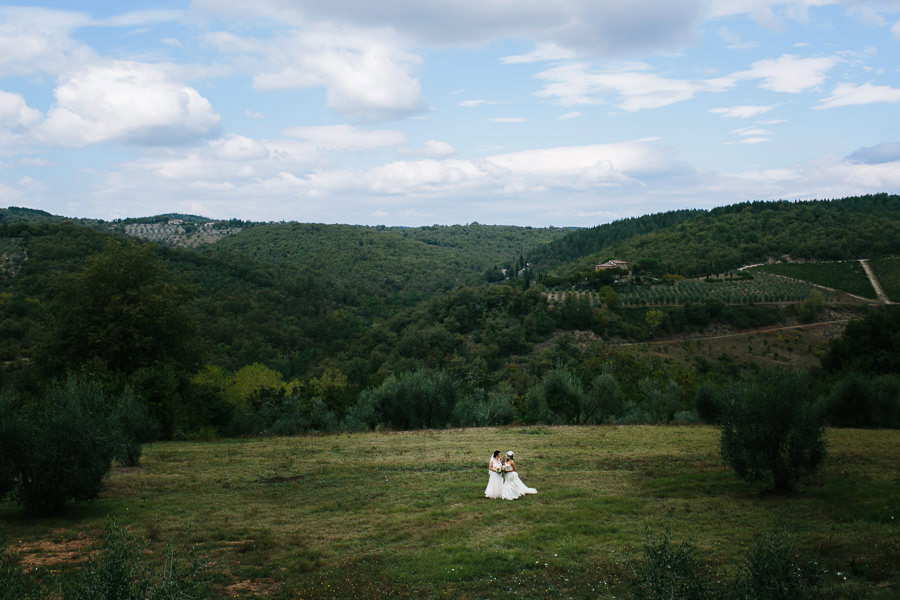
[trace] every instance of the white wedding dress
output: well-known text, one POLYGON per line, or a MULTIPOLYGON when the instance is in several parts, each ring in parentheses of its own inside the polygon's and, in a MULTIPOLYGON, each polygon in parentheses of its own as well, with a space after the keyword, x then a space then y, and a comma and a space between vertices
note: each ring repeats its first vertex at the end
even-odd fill
POLYGON ((503 477, 502 492, 502 498, 505 500, 516 500, 522 495, 513 482, 514 471, 509 471, 504 473, 503 477))
POLYGON ((492 457, 489 464, 489 481, 485 490, 485 497, 487 498, 498 499, 503 497, 503 491, 504 485, 503 476, 497 472, 501 465, 500 461, 496 460, 492 457))
POLYGON ((508 485, 517 492, 519 496, 529 494, 537 494, 537 489, 529 487, 524 484, 519 477, 517 471, 512 471, 505 475, 506 483, 505 481, 504 486, 508 485))

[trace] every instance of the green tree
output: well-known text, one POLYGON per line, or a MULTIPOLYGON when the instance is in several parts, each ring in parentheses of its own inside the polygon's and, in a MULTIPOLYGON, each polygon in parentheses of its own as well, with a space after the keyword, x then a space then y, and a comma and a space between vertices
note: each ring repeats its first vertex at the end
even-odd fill
POLYGON ((615 378, 612 374, 605 373, 595 376, 591 382, 590 391, 586 394, 584 404, 584 423, 601 423, 622 414, 625 404, 625 398, 615 378))
POLYGON ((186 307, 191 298, 190 290, 169 277, 150 246, 110 240, 101 253, 90 257, 81 271, 65 279, 58 285, 53 304, 55 318, 47 346, 41 357, 54 374, 67 370, 80 370, 93 361, 111 372, 129 375, 140 369, 153 367, 166 363, 175 363, 182 369, 194 367, 198 361, 197 348, 192 344, 194 331, 191 316, 186 307))
POLYGON ((775 490, 781 492, 791 490, 802 477, 815 471, 825 457, 824 426, 824 413, 812 398, 808 380, 803 374, 789 372, 769 372, 739 382, 733 386, 723 417, 721 429, 721 455, 725 463, 732 467, 737 474, 749 482, 771 481, 775 490))
POLYGON ((0 473, 0 496, 9 494, 32 514, 61 514, 67 502, 90 500, 97 497, 114 458, 121 457, 128 459, 135 456, 134 435, 141 427, 136 421, 131 400, 126 397, 111 402, 98 387, 77 376, 52 386, 39 401, 25 402, 7 392, 0 394, 0 473))
POLYGON ((53 320, 47 340, 36 359, 50 378, 61 377, 67 372, 81 372, 120 391, 129 385, 145 403, 167 437, 171 437, 175 430, 175 412, 188 388, 190 375, 200 362, 200 352, 196 343, 194 321, 188 308, 191 297, 190 289, 174 280, 148 245, 110 240, 101 253, 89 257, 83 269, 63 279, 56 287, 52 305, 53 320))

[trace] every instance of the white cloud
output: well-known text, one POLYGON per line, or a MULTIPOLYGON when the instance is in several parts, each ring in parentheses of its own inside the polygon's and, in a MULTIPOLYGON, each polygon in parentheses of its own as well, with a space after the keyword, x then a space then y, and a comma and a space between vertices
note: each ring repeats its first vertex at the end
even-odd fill
POLYGON ((784 55, 776 59, 767 59, 754 62, 748 70, 736 73, 726 77, 725 81, 736 81, 761 79, 760 87, 767 90, 784 93, 800 93, 817 87, 825 80, 826 72, 836 65, 838 60, 833 57, 801 58, 794 55, 784 55))
POLYGON ((407 153, 433 158, 445 158, 456 154, 456 150, 451 144, 436 140, 431 139, 426 141, 424 145, 421 149, 412 151, 407 153))
POLYGON ((36 128, 37 136, 43 142, 51 145, 78 146, 104 142, 121 142, 145 145, 179 144, 211 136, 218 130, 220 118, 213 110, 209 102, 194 89, 172 79, 166 66, 128 61, 112 61, 92 65, 73 71, 61 77, 55 92, 56 103, 50 110, 45 121, 36 128))
POLYGON ((402 132, 394 130, 366 130, 349 125, 343 124, 341 125, 306 127, 294 127, 286 129, 283 133, 288 137, 296 138, 307 141, 317 148, 327 150, 360 152, 385 147, 395 147, 406 143, 406 137, 402 132))
POLYGON ((458 106, 466 108, 474 108, 483 104, 493 104, 495 103, 486 100, 480 99, 473 99, 471 100, 467 100, 459 102, 458 106))
POLYGON ((860 85, 845 83, 838 84, 830 95, 813 108, 818 109, 824 109, 855 105, 862 105, 876 103, 891 103, 900 102, 900 89, 868 83, 860 85))
POLYGON ((768 130, 761 128, 749 127, 736 130, 732 132, 742 136, 766 136, 771 135, 772 132, 768 130))
POLYGON ((556 98, 564 105, 597 104, 608 102, 610 97, 617 98, 620 107, 628 112, 665 106, 692 98, 696 93, 711 88, 706 82, 666 78, 647 72, 648 66, 638 63, 625 65, 620 69, 612 69, 605 71, 593 71, 585 64, 576 63, 556 67, 537 74, 538 78, 548 82, 537 96, 556 98))
POLYGON ((88 16, 76 12, 24 7, 0 7, 0 74, 31 75, 37 73, 58 73, 74 64, 82 63, 95 58, 94 52, 86 46, 72 39, 70 35, 76 29, 88 24, 90 20, 88 16))
POLYGON ((177 10, 155 9, 148 10, 139 10, 127 12, 104 18, 94 20, 91 24, 96 26, 117 27, 133 27, 175 21, 179 19, 183 16, 183 11, 177 10))
POLYGON ((534 50, 526 54, 522 55, 507 56, 500 59, 503 64, 516 64, 549 61, 554 61, 575 58, 575 53, 570 50, 561 47, 554 43, 539 43, 534 50))
POLYGON ((249 109, 245 109, 244 113, 246 117, 253 119, 264 119, 265 117, 262 113, 256 112, 249 109))
POLYGON ((558 117, 557 120, 569 120, 578 118, 583 116, 581 112, 573 111, 572 112, 568 112, 558 117))
POLYGON ((223 50, 255 53, 259 62, 258 70, 253 77, 253 87, 263 90, 280 90, 319 87, 325 88, 327 105, 350 118, 366 121, 377 121, 391 119, 424 111, 425 105, 419 81, 412 72, 422 59, 404 50, 385 33, 323 26, 313 30, 298 31, 286 38, 265 44, 228 34, 212 38, 223 50))
POLYGON ((900 40, 900 21, 896 22, 891 29, 891 32, 894 38, 900 40))
POLYGON ((733 49, 748 49, 756 47, 758 44, 754 42, 744 42, 739 35, 735 34, 726 27, 719 27, 716 32, 720 39, 726 42, 728 48, 733 49))
POLYGON ((751 144, 749 145, 763 143, 770 141, 770 138, 766 137, 745 137, 738 142, 741 144, 751 144))
MULTIPOLYGON (((367 0, 335 0, 328 2, 313 0, 260 0, 254 4, 254 13, 267 19, 296 26, 313 22, 331 22, 376 29, 389 29, 413 46, 434 46, 482 44, 498 39, 530 39, 538 44, 536 50, 557 47, 559 52, 581 50, 598 55, 619 55, 638 50, 668 49, 686 43, 695 37, 697 27, 707 15, 706 3, 695 0, 632 0, 627 3, 599 2, 592 0, 559 0, 555 2, 504 0, 461 0, 451 3, 441 0, 401 0, 384 3, 374 3, 367 0)), ((246 3, 239 0, 194 0, 191 5, 195 10, 242 18, 247 14, 246 3)))
POLYGON ((11 93, 0 90, 0 129, 5 129, 14 132, 23 132, 37 123, 43 116, 41 112, 28 106, 23 96, 17 93, 11 93))
POLYGON ((487 120, 496 123, 514 124, 526 122, 526 118, 516 117, 499 117, 495 118, 491 118, 487 120))
POLYGON ((265 158, 270 155, 269 151, 264 144, 252 139, 237 135, 230 135, 224 138, 211 141, 210 146, 213 156, 230 161, 246 161, 265 158))
POLYGON ((772 110, 773 106, 747 105, 739 105, 741 106, 721 107, 709 109, 709 112, 726 117, 746 119, 760 115, 772 110))

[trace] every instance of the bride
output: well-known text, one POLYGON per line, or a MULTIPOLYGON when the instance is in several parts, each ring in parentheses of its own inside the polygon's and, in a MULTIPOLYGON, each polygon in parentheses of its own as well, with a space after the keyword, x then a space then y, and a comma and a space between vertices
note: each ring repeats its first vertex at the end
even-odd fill
POLYGON ((502 496, 505 499, 514 499, 527 494, 537 494, 537 489, 528 487, 523 483, 519 477, 516 468, 513 451, 508 451, 506 457, 503 469, 504 473, 503 479, 502 496))
POLYGON ((497 499, 503 497, 504 479, 501 471, 503 464, 500 457, 501 451, 495 450, 489 462, 489 481, 485 490, 485 497, 497 499))

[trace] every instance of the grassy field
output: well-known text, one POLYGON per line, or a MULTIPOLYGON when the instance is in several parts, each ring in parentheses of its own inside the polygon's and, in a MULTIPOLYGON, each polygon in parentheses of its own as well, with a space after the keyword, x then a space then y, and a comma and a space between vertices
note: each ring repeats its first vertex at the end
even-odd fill
POLYGON ((149 538, 153 557, 161 556, 164 545, 192 542, 211 560, 213 598, 507 598, 620 598, 627 593, 631 562, 639 558, 646 535, 670 527, 674 541, 691 540, 711 570, 734 574, 754 541, 777 526, 786 530, 802 553, 812 552, 828 572, 826 584, 874 598, 894 598, 900 585, 900 431, 828 430, 829 457, 817 476, 790 497, 770 495, 739 480, 719 461, 717 428, 703 426, 511 427, 505 428, 379 433, 192 443, 160 443, 146 449, 140 468, 115 468, 99 501, 74 507, 67 518, 36 520, 24 517, 13 503, 0 504, 0 516, 12 545, 34 577, 50 578, 59 569, 72 569, 98 545, 105 521, 111 514, 138 538, 149 538), (540 492, 513 502, 483 498, 489 454, 493 450, 515 449, 523 481, 540 492))

